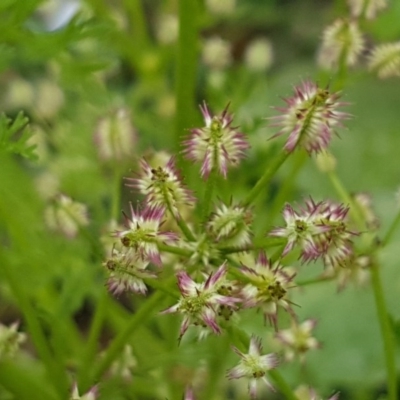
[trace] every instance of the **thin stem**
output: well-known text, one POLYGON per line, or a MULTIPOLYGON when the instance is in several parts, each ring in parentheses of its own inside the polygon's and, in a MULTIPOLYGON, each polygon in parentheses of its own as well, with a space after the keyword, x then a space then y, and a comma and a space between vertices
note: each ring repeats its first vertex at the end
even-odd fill
POLYGON ((378 265, 372 265, 370 269, 371 273, 373 290, 381 332, 385 357, 387 375, 388 385, 388 400, 394 400, 398 399, 397 394, 397 376, 396 372, 395 349, 393 334, 391 328, 385 301, 380 274, 379 267, 378 265))
POLYGON ((333 277, 319 277, 317 278, 309 279, 297 282, 296 283, 296 287, 302 286, 306 286, 315 284, 319 284, 319 283, 332 281, 335 278, 333 277))
POLYGON ((208 370, 210 371, 208 383, 204 390, 203 399, 212 399, 218 387, 218 383, 219 383, 225 371, 224 369, 225 363, 226 358, 229 353, 229 341, 225 340, 225 341, 214 343, 212 350, 212 357, 208 361, 208 370))
POLYGON ((41 359, 45 365, 47 373, 51 380, 60 397, 63 398, 65 393, 69 391, 69 386, 63 366, 58 364, 52 355, 49 343, 46 339, 37 317, 37 314, 32 307, 30 301, 19 283, 14 271, 13 268, 9 267, 7 262, 3 262, 2 266, 11 288, 23 313, 28 326, 29 332, 35 347, 41 359))
MULTIPOLYGON (((156 292, 150 297, 143 304, 132 317, 126 326, 115 338, 97 365, 94 366, 92 377, 92 381, 98 381, 103 374, 111 364, 119 355, 125 345, 129 340, 133 333, 145 323, 149 319, 153 316, 155 309, 160 306, 165 294, 161 292, 156 292)), ((174 275, 174 280, 176 279, 174 275)))
POLYGON ((207 181, 204 196, 202 212, 202 219, 204 222, 207 218, 209 214, 213 195, 216 184, 217 172, 214 166, 211 171, 207 181))
POLYGON ((343 202, 347 203, 350 207, 350 212, 354 219, 357 225, 360 230, 365 230, 365 225, 364 220, 357 205, 349 194, 345 187, 344 187, 342 183, 335 172, 328 172, 328 176, 333 186, 338 194, 341 198, 343 202))
POLYGON ((288 400, 298 400, 297 396, 294 394, 290 386, 289 385, 279 372, 275 369, 273 370, 268 371, 268 374, 275 384, 279 389, 280 392, 285 395, 285 399, 288 400))
POLYGON ((83 357, 82 362, 79 373, 80 373, 78 381, 79 383, 79 388, 81 393, 85 393, 90 387, 91 383, 89 374, 90 370, 90 366, 95 358, 96 352, 98 348, 98 343, 101 332, 101 330, 105 317, 107 307, 108 299, 108 293, 104 289, 101 294, 101 298, 97 303, 97 307, 91 325, 90 330, 83 357))
POLYGON ((388 230, 381 243, 381 247, 383 247, 387 245, 390 241, 393 236, 393 235, 398 227, 398 226, 400 222, 400 207, 399 210, 397 212, 396 216, 392 222, 388 230))
POLYGON ((290 154, 289 152, 283 151, 278 154, 278 155, 272 162, 266 170, 264 174, 258 181, 245 199, 243 203, 244 206, 249 206, 270 182, 279 168, 286 160, 290 154))
POLYGON ((185 257, 189 257, 194 253, 190 250, 181 248, 168 245, 161 243, 157 243, 157 246, 160 251, 162 251, 174 254, 180 255, 185 257))
POLYGON ((216 248, 222 253, 226 254, 239 253, 251 251, 256 250, 262 250, 268 247, 268 248, 280 246, 287 242, 282 239, 273 237, 275 238, 267 238, 260 240, 255 239, 253 244, 243 247, 236 247, 221 245, 217 245, 216 248))
POLYGON ((195 241, 195 238, 192 232, 184 220, 179 213, 175 212, 174 211, 167 195, 164 196, 167 206, 167 208, 169 212, 174 219, 176 223, 179 227, 185 236, 189 241, 195 241))
POLYGON ((121 212, 120 208, 121 190, 121 171, 118 165, 115 165, 114 170, 113 182, 112 189, 112 195, 111 216, 111 220, 113 221, 117 221, 120 213, 121 212))
POLYGON ((306 161, 309 159, 308 154, 304 151, 303 151, 296 154, 292 168, 289 173, 289 174, 284 180, 281 185, 278 193, 273 202, 269 216, 270 220, 272 221, 277 213, 280 211, 284 203, 289 197, 290 192, 293 188, 293 184, 298 174, 301 170, 306 161))
MULTIPOLYGON (((373 264, 370 268, 373 291, 382 337, 388 384, 388 400, 397 400, 397 381, 396 370, 395 351, 394 340, 390 325, 380 274, 379 265, 373 264)), ((341 183, 336 174, 332 172, 329 175, 331 181, 341 197, 351 205, 353 210, 353 216, 359 228, 362 229, 365 225, 362 217, 358 209, 344 187, 341 183)))

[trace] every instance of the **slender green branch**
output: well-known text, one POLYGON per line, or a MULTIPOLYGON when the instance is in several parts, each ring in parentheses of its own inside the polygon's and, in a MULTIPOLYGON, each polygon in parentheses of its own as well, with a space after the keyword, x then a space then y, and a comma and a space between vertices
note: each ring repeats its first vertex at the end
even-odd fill
POLYGON ((262 240, 254 240, 254 244, 240 248, 222 245, 218 245, 216 246, 219 251, 224 254, 230 254, 234 253, 247 252, 257 250, 261 250, 274 247, 280 246, 286 242, 286 240, 279 238, 272 237, 270 238, 266 238, 262 240))
POLYGON ((309 279, 297 282, 296 283, 296 287, 302 286, 306 286, 315 284, 319 284, 319 283, 332 281, 335 278, 333 277, 316 277, 318 278, 309 279))
POLYGON ((193 251, 186 249, 172 246, 161 243, 157 243, 158 248, 161 252, 162 251, 174 254, 179 255, 186 257, 188 257, 192 256, 193 251))
POLYGON ((289 197, 290 191, 293 189, 295 180, 298 174, 309 157, 306 151, 302 151, 294 156, 294 162, 288 176, 285 178, 280 187, 277 195, 274 199, 273 203, 270 209, 269 218, 273 221, 275 216, 281 209, 284 203, 289 197))
POLYGON ((121 188, 121 172, 120 168, 116 165, 114 168, 114 173, 112 189, 112 195, 111 216, 111 220, 113 221, 117 221, 120 213, 121 212, 120 208, 121 188))
MULTIPOLYGON (((395 350, 393 334, 391 330, 390 323, 385 300, 384 293, 380 276, 379 265, 375 264, 370 267, 373 292, 377 310, 378 318, 381 330, 386 368, 388 384, 388 399, 393 400, 397 399, 397 382, 396 369, 395 350)), ((346 190, 338 178, 336 174, 332 172, 329 176, 333 185, 341 197, 351 205, 353 210, 353 216, 359 228, 362 229, 365 225, 359 210, 346 190)), ((390 238, 392 233, 388 232, 390 238)), ((393 224, 397 224, 396 219, 393 224)))
MULTIPOLYGON (((211 171, 207 181, 204 195, 202 211, 202 221, 206 221, 210 211, 212 199, 216 184, 217 172, 214 166, 211 171)), ((216 165, 216 163, 213 164, 216 165)))
POLYGON ((397 212, 396 216, 392 222, 388 230, 381 243, 381 247, 385 247, 390 241, 399 225, 400 221, 400 207, 397 212))
POLYGON ((275 369, 273 370, 268 371, 268 374, 275 384, 279 389, 280 392, 285 395, 285 399, 288 400, 298 400, 298 399, 289 385, 279 372, 275 369))
POLYGON ((9 266, 7 262, 3 262, 2 267, 14 294, 22 311, 28 326, 28 329, 36 350, 46 367, 47 373, 59 395, 62 399, 69 390, 69 384, 63 366, 58 364, 52 355, 49 343, 46 339, 36 313, 32 307, 28 298, 20 284, 12 267, 9 266))
MULTIPOLYGON (((99 362, 99 363, 94 366, 92 374, 92 381, 98 381, 110 366, 113 361, 117 358, 125 345, 136 330, 154 315, 154 311, 159 307, 163 300, 165 294, 161 292, 156 292, 143 303, 127 324, 124 330, 119 333, 112 342, 99 362)), ((176 279, 174 275, 173 279, 176 279)))
POLYGON ((387 375, 388 385, 388 400, 394 400, 398 399, 397 394, 397 375, 396 371, 395 348, 393 333, 391 329, 390 323, 386 306, 379 269, 379 265, 374 265, 370 268, 372 279, 372 283, 375 301, 381 332, 385 357, 387 375))
POLYGON ((357 225, 360 230, 365 230, 365 223, 363 218, 360 212, 359 208, 347 191, 338 177, 336 173, 332 171, 327 174, 333 186, 338 194, 341 198, 343 202, 347 203, 350 207, 350 212, 354 219, 357 225))
POLYGON ((174 211, 170 202, 169 199, 168 195, 165 194, 164 196, 167 206, 167 208, 169 212, 174 219, 176 223, 179 227, 185 236, 189 241, 195 241, 195 238, 192 232, 180 214, 178 214, 174 211))
POLYGON ((283 151, 278 154, 278 155, 272 162, 266 170, 264 174, 258 181, 245 199, 243 203, 244 206, 249 206, 270 182, 279 168, 286 160, 290 154, 289 152, 283 151))
POLYGON ((82 358, 82 362, 79 370, 79 374, 78 381, 79 385, 80 393, 85 393, 90 387, 92 383, 89 379, 90 379, 90 367, 95 357, 98 346, 99 338, 101 333, 101 329, 104 321, 108 300, 108 292, 103 289, 100 299, 97 303, 96 309, 90 329, 84 353, 82 358))
POLYGON ((10 361, 4 360, 0 360, 0 383, 2 387, 2 393, 4 388, 13 394, 12 398, 20 400, 31 400, 35 399, 46 400, 58 400, 61 398, 55 395, 49 386, 47 381, 31 371, 24 365, 19 365, 10 361))

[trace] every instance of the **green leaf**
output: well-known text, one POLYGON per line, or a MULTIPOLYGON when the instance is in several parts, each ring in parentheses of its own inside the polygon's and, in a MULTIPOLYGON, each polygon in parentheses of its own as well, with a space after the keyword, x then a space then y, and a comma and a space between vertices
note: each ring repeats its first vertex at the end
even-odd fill
POLYGON ((36 145, 27 143, 32 136, 32 133, 28 125, 29 120, 21 111, 13 122, 3 113, 0 117, 0 152, 16 154, 20 155, 31 160, 35 160, 39 157, 34 153, 36 145))

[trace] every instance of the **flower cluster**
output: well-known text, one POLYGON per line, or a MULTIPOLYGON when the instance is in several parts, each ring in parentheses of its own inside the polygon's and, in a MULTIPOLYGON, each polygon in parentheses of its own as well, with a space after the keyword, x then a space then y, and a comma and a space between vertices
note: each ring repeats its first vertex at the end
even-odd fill
MULTIPOLYGON (((179 314, 181 321, 178 336, 179 343, 191 327, 200 339, 210 334, 220 335, 225 330, 234 333, 241 314, 253 309, 263 315, 265 330, 269 321, 275 331, 275 338, 281 343, 285 361, 290 361, 297 355, 302 361, 308 351, 319 347, 319 342, 311 335, 317 321, 310 319, 300 323, 296 315, 291 296, 296 284, 297 271, 294 265, 285 265, 285 256, 299 248, 301 263, 321 260, 326 268, 322 279, 337 278, 341 283, 366 270, 352 240, 356 233, 351 230, 348 219, 350 209, 346 205, 327 200, 315 202, 311 197, 297 210, 287 203, 282 213, 286 226, 270 230, 264 246, 253 240, 253 208, 249 202, 214 200, 215 180, 227 177, 228 167, 237 165, 248 146, 243 134, 231 127, 232 119, 226 108, 220 116, 212 116, 204 103, 201 110, 205 119, 205 127, 192 129, 190 136, 184 143, 184 153, 189 159, 201 163, 200 176, 206 179, 212 173, 214 178, 204 182, 206 186, 204 204, 183 182, 182 174, 177 168, 174 157, 164 157, 163 161, 140 159, 138 176, 126 179, 126 184, 143 197, 144 205, 134 208, 130 204, 130 216, 125 215, 125 227, 114 231, 114 243, 109 257, 104 263, 108 276, 107 286, 112 293, 133 292, 144 295, 154 280, 166 275, 175 274, 179 291, 174 304, 159 313, 164 314, 179 314), (271 259, 269 245, 272 241, 282 245, 271 259), (154 273, 154 266, 166 265, 162 273, 154 273), (200 213, 195 207, 200 203, 200 213), (345 277, 340 270, 346 271, 345 277), (283 318, 279 318, 283 309, 283 318), (289 320, 291 325, 286 329, 289 320)), ((328 146, 334 131, 349 114, 337 110, 345 103, 338 102, 339 95, 308 81, 295 89, 294 97, 286 100, 287 107, 279 109, 283 114, 272 118, 282 128, 275 136, 290 133, 282 153, 285 157, 297 147, 303 147, 309 154, 320 153, 328 146)), ((239 364, 228 371, 228 379, 248 378, 250 398, 255 398, 258 382, 263 381, 268 387, 272 388, 266 376, 278 363, 278 356, 273 353, 262 355, 261 339, 251 335, 249 353, 243 353, 236 347, 232 348, 240 358, 239 364)), ((362 218, 371 226, 376 224, 369 197, 361 194, 351 200, 360 207, 362 218)), ((193 390, 188 386, 185 398, 194 398, 193 390)))

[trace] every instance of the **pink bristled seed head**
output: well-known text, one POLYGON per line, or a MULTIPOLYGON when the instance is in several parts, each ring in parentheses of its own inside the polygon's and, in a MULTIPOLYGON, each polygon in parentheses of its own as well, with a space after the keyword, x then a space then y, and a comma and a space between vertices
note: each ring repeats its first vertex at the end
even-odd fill
POLYGON ((222 293, 221 287, 226 286, 226 276, 227 270, 225 264, 222 264, 215 273, 209 275, 205 281, 200 283, 195 282, 184 270, 177 273, 178 286, 181 293, 181 297, 178 303, 161 312, 164 314, 180 312, 183 316, 183 320, 181 324, 179 340, 180 340, 191 324, 205 328, 209 328, 214 334, 221 334, 221 329, 218 323, 219 310, 221 306, 234 308, 237 303, 242 300, 222 293))
POLYGON ((161 265, 161 257, 158 248, 157 243, 164 242, 174 242, 178 240, 178 236, 173 232, 164 232, 159 230, 164 216, 164 208, 160 206, 147 206, 143 211, 134 210, 132 204, 130 204, 131 217, 126 217, 127 230, 116 232, 116 236, 121 239, 122 244, 126 247, 134 248, 139 255, 145 260, 148 260, 159 266, 161 265))
POLYGON ((350 118, 350 114, 338 111, 338 108, 347 104, 339 101, 340 93, 330 93, 329 88, 323 89, 318 87, 318 85, 310 81, 304 81, 301 86, 295 87, 293 97, 284 100, 288 106, 281 108, 275 108, 282 114, 270 118, 273 122, 270 126, 277 126, 282 128, 272 138, 286 134, 290 135, 289 136, 284 147, 287 152, 292 152, 295 148, 300 147, 304 148, 309 154, 317 153, 327 148, 334 133, 334 128, 343 126, 341 121, 350 118))
POLYGON ((185 205, 190 207, 193 206, 196 200, 192 192, 183 185, 181 174, 176 167, 174 157, 171 157, 166 164, 152 168, 144 158, 140 162, 141 172, 138 178, 126 178, 127 186, 137 189, 141 193, 146 196, 146 203, 151 206, 158 207, 163 207, 173 212, 176 217, 180 217, 179 208, 185 205))
POLYGON ((228 104, 220 116, 211 116, 206 104, 205 102, 200 108, 205 122, 205 127, 191 129, 189 138, 183 142, 184 150, 183 152, 188 159, 202 163, 201 170, 201 177, 207 179, 212 170, 217 171, 226 178, 229 166, 236 166, 245 155, 245 151, 249 146, 244 134, 231 127, 232 119, 232 115, 228 114, 228 104))

